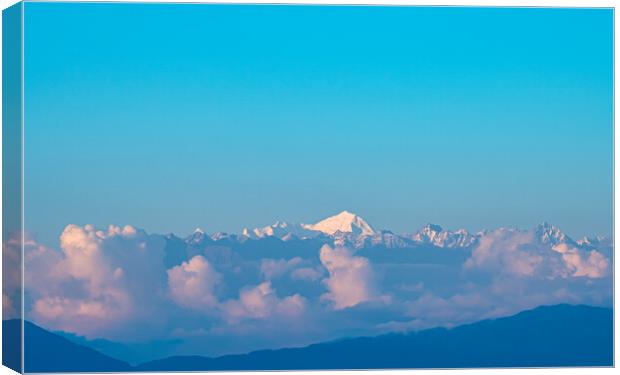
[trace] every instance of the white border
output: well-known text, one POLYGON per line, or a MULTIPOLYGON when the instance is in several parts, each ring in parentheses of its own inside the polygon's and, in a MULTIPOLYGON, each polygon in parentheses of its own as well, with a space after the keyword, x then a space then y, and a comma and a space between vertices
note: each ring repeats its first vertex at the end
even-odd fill
MULTIPOLYGON (((344 5, 398 5, 409 6, 413 5, 422 6, 477 6, 500 7, 583 7, 590 8, 597 7, 616 8, 619 1, 599 0, 584 1, 580 0, 513 0, 509 1, 495 0, 424 0, 420 2, 409 0, 288 0, 280 3, 293 4, 344 5)), ((376 370, 354 371, 338 371, 333 373, 345 375, 356 374, 450 374, 459 372, 493 374, 518 374, 522 373, 531 374, 575 374, 579 375, 617 372, 612 368, 568 368, 564 369, 555 368, 553 369, 486 369, 452 370, 376 370)), ((151 0, 147 2, 160 3, 190 3, 273 4, 278 2, 271 0, 246 0, 236 1, 230 0, 210 1, 188 0, 180 1, 158 0, 151 0)), ((615 115, 617 108, 615 95, 618 79, 615 73, 618 67, 618 62, 616 58, 616 45, 619 34, 618 30, 614 27, 614 145, 618 144, 620 137, 615 130, 615 115)), ((615 178, 618 174, 618 158, 614 147, 614 218, 617 211, 618 200, 616 199, 615 178)), ((4 9, 18 2, 14 0, 0 0, 0 8, 4 9)), ((23 82, 23 38, 22 41, 22 126, 24 121, 23 82)), ((326 371, 294 371, 295 374, 306 374, 331 373, 326 371)), ((0 375, 15 374, 11 369, 0 366, 0 375)), ((254 372, 248 371, 243 374, 281 374, 282 372, 271 371, 265 372, 254 372)), ((616 342, 618 337, 618 314, 614 314, 615 322, 614 326, 616 342)), ((614 291, 618 289, 618 279, 615 278, 617 265, 614 259, 614 291)), ((614 219, 614 239, 620 232, 620 226, 614 219)), ((23 125, 22 127, 22 177, 24 169, 23 125)), ((615 364, 620 367, 618 349, 615 344, 615 364)), ((107 2, 105 1, 88 1, 65 0, 61 2, 107 2)), ((207 374, 230 374, 233 372, 210 372, 207 374)), ((147 1, 133 0, 121 1, 128 2, 142 3, 147 1)), ((22 197, 22 213, 23 211, 24 197, 22 197)), ((170 372, 166 374, 188 374, 170 372)), ((2 180, 0 164, 0 185, 2 180)), ((614 300, 614 312, 616 311, 615 298, 614 300)), ((22 19, 22 39, 23 35, 23 17, 22 19)), ((130 374, 149 374, 136 372, 130 374)), ((0 68, 1 64, 1 47, 0 49, 0 68)), ((0 99, 0 117, 2 112, 0 99)), ((0 131, 0 148, 2 138, 0 131)), ((0 16, 0 31, 2 24, 0 16)), ((24 218, 22 214, 22 227, 24 218)), ((0 341, 0 353, 2 345, 0 341)), ((0 76, 0 87, 2 81, 0 76)))

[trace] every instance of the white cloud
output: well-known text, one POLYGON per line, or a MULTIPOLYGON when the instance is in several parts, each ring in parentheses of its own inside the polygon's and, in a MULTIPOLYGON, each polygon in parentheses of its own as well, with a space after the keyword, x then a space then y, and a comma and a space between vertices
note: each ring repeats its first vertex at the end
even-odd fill
MULTIPOLYGON (((299 315, 304 309, 306 300, 298 294, 293 295, 280 299, 273 288, 270 281, 266 281, 254 286, 246 286, 240 290, 238 299, 231 299, 221 303, 215 294, 215 288, 217 284, 222 282, 223 278, 203 256, 198 255, 186 262, 167 271, 169 289, 171 297, 179 306, 190 309, 209 313, 213 316, 218 316, 229 323, 234 324, 246 319, 265 319, 276 315, 281 316, 292 316, 299 315)), ((262 275, 266 278, 271 278, 280 275, 301 262, 301 258, 294 258, 289 261, 268 259, 261 262, 260 269, 262 275)))
POLYGON ((20 234, 14 232, 2 245, 2 311, 4 319, 17 317, 19 307, 21 287, 21 243, 20 234))
POLYGON ((193 309, 207 311, 212 310, 218 303, 217 298, 214 293, 214 289, 216 285, 221 279, 220 275, 203 256, 197 255, 190 260, 172 268, 167 271, 169 290, 172 298, 178 305, 193 309))
POLYGON ((304 262, 301 257, 295 257, 289 260, 281 259, 277 260, 273 259, 262 259, 260 267, 260 271, 263 276, 265 280, 271 280, 275 278, 279 277, 294 269, 304 262))
POLYGON ((534 277, 550 279, 556 278, 577 277, 600 278, 606 275, 609 262, 602 254, 594 250, 589 251, 581 250, 573 246, 562 243, 552 247, 536 240, 534 231, 524 231, 499 229, 490 232, 481 237, 471 256, 464 264, 465 269, 476 269, 489 271, 496 275, 501 274, 522 277, 534 277))
POLYGON ((372 268, 368 260, 363 257, 353 256, 349 250, 344 248, 339 248, 333 249, 328 245, 323 245, 320 251, 320 260, 329 273, 329 277, 323 280, 329 292, 323 295, 323 298, 332 302, 335 309, 342 309, 355 306, 360 303, 374 299, 376 296, 374 285, 374 278, 372 268))
POLYGON ((2 296, 2 316, 6 319, 14 318, 18 315, 16 310, 13 304, 12 300, 8 295, 3 293, 2 296))
POLYGON ((517 276, 532 276, 541 265, 543 258, 535 249, 527 248, 534 240, 534 236, 532 232, 524 232, 512 230, 499 229, 488 233, 481 237, 471 256, 465 263, 466 268, 484 268, 517 276))
POLYGON ((241 290, 239 295, 239 299, 226 301, 222 306, 226 319, 233 322, 242 319, 250 318, 257 319, 267 318, 273 315, 291 316, 298 315, 304 311, 306 300, 298 294, 279 299, 269 280, 253 287, 247 287, 241 290))
POLYGON ((596 250, 584 251, 564 243, 556 245, 551 249, 557 252, 561 253, 568 272, 572 274, 572 276, 578 277, 599 278, 607 276, 608 273, 609 261, 605 256, 596 250))
POLYGON ((68 225, 60 236, 61 252, 41 246, 30 246, 26 251, 26 287, 32 300, 30 316, 45 326, 89 336, 112 335, 123 334, 127 326, 146 323, 158 312, 154 305, 161 303, 159 295, 164 278, 163 257, 163 240, 156 236, 151 236, 130 226, 121 227, 111 226, 105 231, 96 230, 92 225, 68 225))
POLYGON ((291 278, 295 280, 300 280, 313 282, 319 280, 323 276, 323 272, 319 269, 310 267, 303 267, 294 270, 291 274, 291 278))

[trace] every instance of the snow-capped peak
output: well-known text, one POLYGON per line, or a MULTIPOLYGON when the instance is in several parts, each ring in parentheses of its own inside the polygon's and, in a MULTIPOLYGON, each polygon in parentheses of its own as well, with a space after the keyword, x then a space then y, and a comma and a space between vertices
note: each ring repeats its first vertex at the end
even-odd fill
POLYGON ((276 221, 274 224, 259 228, 256 228, 250 231, 246 228, 243 232, 243 234, 249 237, 254 238, 261 238, 273 236, 280 237, 284 236, 289 233, 288 229, 295 226, 286 222, 276 221))
POLYGON ((572 244, 576 243, 572 239, 565 234, 557 227, 548 223, 549 222, 544 222, 535 227, 536 236, 542 244, 550 244, 554 245, 562 243, 567 243, 572 244))
POLYGON ((442 231, 443 233, 443 228, 437 224, 428 223, 415 235, 415 239, 424 242, 428 242, 433 243, 439 236, 442 231))
POLYGON ((416 242, 424 244, 431 244, 438 247, 452 248, 461 247, 466 247, 470 246, 476 242, 477 237, 471 234, 464 229, 460 229, 454 232, 445 230, 439 225, 428 223, 421 230, 414 234, 411 238, 416 242))
POLYGON ((371 226, 363 219, 355 214, 347 211, 342 211, 341 213, 327 218, 314 224, 302 224, 302 227, 308 230, 318 231, 332 236, 338 232, 345 233, 351 233, 361 235, 372 235, 376 233, 371 226))
POLYGON ((608 240, 606 237, 602 236, 585 236, 581 239, 576 241, 580 245, 582 245, 595 246, 604 241, 608 240))
POLYGON ((200 228, 196 228, 186 239, 186 243, 187 242, 191 244, 198 244, 204 241, 207 236, 206 235, 204 231, 200 228))
POLYGON ((286 240, 290 240, 294 238, 304 238, 316 236, 316 232, 309 231, 303 227, 303 224, 281 221, 276 221, 275 223, 264 227, 251 229, 244 228, 242 232, 243 236, 254 239, 259 239, 269 237, 274 237, 286 240))
POLYGON ((603 236, 586 236, 581 239, 576 241, 579 247, 587 249, 599 249, 608 247, 612 247, 613 245, 611 238, 603 236))

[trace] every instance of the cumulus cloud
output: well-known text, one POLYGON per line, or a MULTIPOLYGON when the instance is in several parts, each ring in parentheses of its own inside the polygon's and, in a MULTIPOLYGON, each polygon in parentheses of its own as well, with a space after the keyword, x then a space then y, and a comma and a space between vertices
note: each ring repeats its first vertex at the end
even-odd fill
POLYGON ((68 225, 60 236, 60 252, 41 246, 31 246, 25 253, 27 266, 25 276, 26 288, 32 300, 30 315, 38 322, 48 327, 91 336, 103 335, 121 331, 132 322, 146 321, 156 313, 154 306, 163 285, 163 242, 160 238, 151 236, 130 226, 121 227, 110 226, 104 231, 95 229, 92 225, 68 225))
MULTIPOLYGON (((254 286, 246 286, 240 290, 238 299, 232 299, 221 302, 215 294, 215 286, 222 281, 222 276, 203 256, 197 255, 190 260, 167 271, 169 290, 172 298, 179 306, 208 313, 221 318, 228 323, 233 324, 246 319, 264 319, 274 316, 292 316, 300 314, 304 309, 307 300, 297 293, 280 299, 270 281, 266 281, 254 286)), ((265 278, 269 279, 280 275, 301 262, 301 258, 294 258, 288 261, 282 260, 265 259, 261 262, 260 271, 265 278)))
POLYGON ((294 270, 291 274, 291 278, 295 280, 309 281, 311 282, 319 280, 323 275, 323 273, 320 268, 307 267, 303 267, 294 270))
POLYGON ((465 269, 476 269, 489 271, 497 275, 502 274, 523 277, 556 278, 578 277, 599 278, 606 275, 609 262, 603 255, 595 250, 585 251, 565 243, 561 243, 553 246, 536 240, 534 231, 525 231, 502 229, 498 229, 487 233, 481 237, 471 256, 464 264, 465 269))
POLYGON ((226 314, 226 319, 230 321, 235 321, 246 318, 261 319, 275 315, 291 316, 300 314, 304 309, 306 302, 304 298, 297 294, 280 299, 272 287, 270 282, 267 281, 253 287, 247 287, 240 291, 239 299, 226 301, 222 306, 226 314))
POLYGON ((608 273, 609 261, 605 256, 596 250, 584 251, 565 243, 561 243, 552 247, 553 250, 561 254, 568 272, 572 274, 572 276, 578 277, 599 278, 607 276, 608 273))
POLYGON ((21 287, 21 235, 18 233, 12 233, 9 237, 2 245, 2 275, 3 280, 2 287, 2 313, 4 319, 14 318, 19 315, 19 307, 21 287))
POLYGON ((18 314, 13 304, 12 300, 8 295, 3 293, 2 296, 2 314, 5 320, 6 319, 10 319, 16 317, 17 317, 18 314))
POLYGON ((372 268, 367 258, 352 255, 348 249, 344 248, 332 248, 328 245, 324 245, 320 251, 320 259, 322 264, 329 271, 329 277, 323 280, 328 289, 328 293, 324 294, 322 298, 331 301, 335 309, 344 309, 376 298, 373 273, 372 268))
POLYGON ((478 244, 473 251, 471 256, 465 263, 465 268, 475 268, 488 269, 517 276, 532 276, 541 265, 544 259, 542 255, 537 252, 535 248, 528 247, 533 243, 534 237, 532 232, 524 232, 512 230, 499 229, 486 234, 479 239, 478 244))
POLYGON ((173 300, 181 306, 199 310, 212 310, 218 303, 217 298, 214 293, 214 288, 221 278, 220 274, 217 272, 203 256, 197 255, 187 262, 168 270, 168 284, 170 293, 173 300))
POLYGON ((295 257, 289 260, 283 259, 276 260, 274 259, 262 259, 260 267, 260 271, 265 280, 271 280, 275 278, 279 277, 294 269, 303 263, 303 259, 299 257, 295 257))

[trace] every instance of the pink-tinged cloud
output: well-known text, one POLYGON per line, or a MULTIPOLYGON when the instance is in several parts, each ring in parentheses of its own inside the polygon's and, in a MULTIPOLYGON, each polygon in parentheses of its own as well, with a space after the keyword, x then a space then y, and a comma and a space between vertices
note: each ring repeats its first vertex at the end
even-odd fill
POLYGON ((171 298, 179 305, 188 308, 205 311, 211 311, 218 303, 214 290, 216 285, 221 279, 220 275, 203 256, 197 255, 188 261, 167 271, 168 277, 168 285, 171 298))
POLYGON ((474 249, 471 256, 464 264, 464 268, 470 270, 484 270, 495 275, 502 275, 518 277, 533 277, 550 279, 576 277, 599 278, 606 276, 609 263, 608 259, 598 251, 594 250, 586 251, 565 243, 561 243, 554 246, 538 242, 533 231, 525 231, 502 229, 497 229, 480 237, 478 244, 474 249))
POLYGON ((31 246, 25 253, 27 266, 25 275, 26 287, 32 299, 30 315, 36 322, 50 328, 73 332, 92 337, 124 334, 127 327, 135 326, 153 320, 160 298, 157 289, 163 287, 160 280, 164 280, 163 253, 163 240, 151 236, 130 226, 121 227, 111 226, 105 231, 97 230, 91 225, 80 226, 68 225, 60 236, 60 251, 39 246, 31 246))
MULTIPOLYGON (((184 308, 208 313, 213 317, 218 317, 230 324, 235 324, 247 319, 265 319, 274 316, 294 316, 302 313, 307 302, 298 293, 284 298, 279 298, 270 281, 266 281, 254 286, 246 286, 240 290, 238 299, 231 299, 223 302, 219 301, 215 293, 215 288, 217 284, 223 281, 221 276, 203 256, 197 255, 190 260, 167 271, 168 277, 169 293, 176 304, 184 308)), ((301 259, 297 258, 290 261, 265 260, 261 263, 260 270, 264 277, 274 277, 281 274, 291 267, 299 263, 301 259)))
POLYGON ((600 278, 608 275, 609 261, 605 256, 596 250, 584 251, 564 243, 556 245, 551 249, 561 254, 566 266, 568 272, 572 274, 572 276, 577 277, 600 278))
POLYGON ((14 318, 18 316, 18 305, 20 297, 21 281, 21 272, 20 272, 22 260, 21 259, 21 235, 18 233, 13 233, 6 242, 2 243, 2 313, 4 319, 10 318, 14 318))
POLYGON ((323 272, 321 272, 321 268, 303 267, 294 270, 291 274, 291 278, 295 280, 299 280, 313 282, 319 280, 323 276, 323 272))
POLYGON ((303 263, 303 259, 299 257, 295 257, 289 260, 283 259, 276 260, 274 259, 264 259, 261 261, 260 270, 261 274, 265 280, 271 280, 278 277, 290 272, 303 263))
POLYGON ((323 280, 328 290, 321 298, 332 302, 334 308, 338 310, 352 307, 360 303, 372 300, 376 298, 374 283, 374 277, 371 265, 367 258, 352 255, 348 249, 342 248, 332 248, 328 245, 323 245, 320 251, 320 260, 329 273, 329 277, 323 280))
POLYGON ((299 315, 304 311, 306 304, 306 300, 298 294, 291 295, 284 298, 279 298, 268 280, 256 286, 243 288, 239 294, 239 298, 235 300, 228 300, 222 304, 222 310, 225 315, 226 320, 233 323, 240 320, 247 319, 264 319, 273 316, 282 316, 286 317, 299 315))

